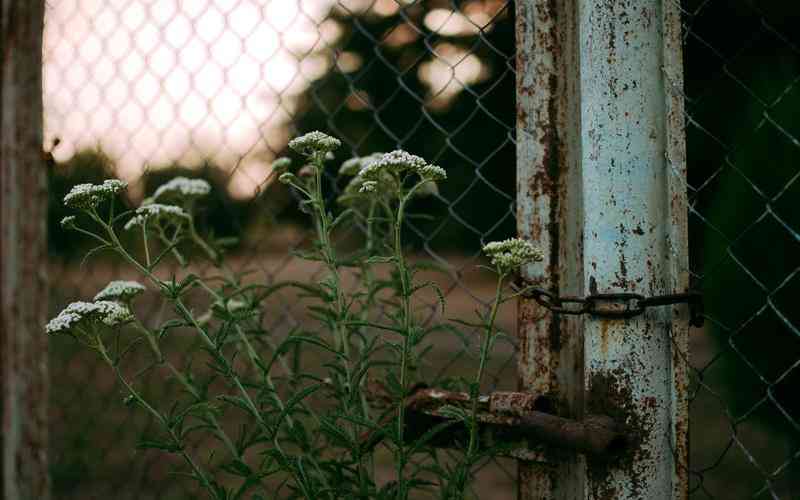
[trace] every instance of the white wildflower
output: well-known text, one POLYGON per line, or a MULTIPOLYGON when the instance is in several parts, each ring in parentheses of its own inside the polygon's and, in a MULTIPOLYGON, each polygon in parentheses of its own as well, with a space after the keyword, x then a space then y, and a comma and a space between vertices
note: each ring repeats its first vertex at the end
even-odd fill
POLYGON ((133 321, 133 315, 128 307, 118 302, 112 301, 98 301, 94 303, 97 308, 98 319, 107 326, 115 326, 133 321))
POLYGON ((45 328, 48 334, 65 333, 80 325, 90 325, 94 323, 101 323, 107 326, 115 326, 129 322, 133 320, 133 316, 128 307, 118 302, 101 300, 94 302, 86 302, 80 301, 71 303, 54 318, 49 321, 45 328))
POLYGON ((69 313, 63 310, 60 314, 50 320, 45 327, 46 333, 51 334, 64 333, 68 332, 81 321, 82 316, 76 313, 69 313))
POLYGON ((428 163, 422 158, 402 150, 396 150, 385 154, 363 167, 360 173, 366 180, 376 180, 385 172, 394 173, 399 174, 406 171, 419 172, 428 163))
POLYGON ((209 183, 202 179, 192 179, 181 176, 172 179, 157 188, 152 197, 153 202, 162 199, 193 199, 205 196, 210 193, 211 187, 209 183))
POLYGON ((335 150, 341 146, 341 141, 319 131, 313 131, 291 140, 288 145, 292 149, 298 153, 305 155, 311 155, 317 153, 322 153, 326 155, 335 150))
POLYGON ((425 165, 418 170, 418 174, 424 179, 428 179, 437 181, 441 180, 445 180, 447 178, 446 171, 442 168, 438 166, 434 165, 425 165))
POLYGON ((513 238, 505 240, 489 243, 483 247, 483 251, 491 260, 492 265, 496 267, 500 272, 504 273, 509 272, 523 265, 543 259, 543 255, 540 250, 529 242, 519 238, 513 238))
POLYGON ((339 175, 352 176, 358 175, 363 169, 381 158, 385 154, 381 152, 377 152, 363 157, 355 157, 347 160, 340 166, 339 175))
POLYGON ((109 199, 127 187, 127 183, 116 179, 106 180, 101 184, 95 184, 87 183, 75 185, 63 199, 65 205, 71 208, 82 209, 94 208, 103 201, 109 199))
POLYGON ((179 222, 189 219, 189 214, 179 207, 171 205, 167 205, 155 203, 141 206, 135 210, 135 215, 125 224, 124 229, 129 230, 135 227, 143 225, 147 222, 152 221, 158 222, 163 221, 179 222))
POLYGON ((128 300, 144 292, 146 289, 143 285, 135 281, 114 280, 110 282, 99 292, 95 295, 94 300, 128 300))
POLYGON ((75 220, 76 222, 76 217, 74 216, 65 216, 60 222, 61 227, 65 229, 72 229, 76 227, 75 220))
POLYGON ((345 168, 344 164, 340 170, 340 174, 347 175, 351 172, 355 165, 359 170, 344 188, 343 193, 337 200, 340 204, 346 205, 351 203, 357 199, 366 196, 373 196, 378 194, 391 192, 397 187, 394 177, 387 171, 383 170, 373 175, 373 178, 367 179, 363 174, 365 169, 383 157, 384 153, 374 153, 364 157, 350 159, 354 161, 345 168), (365 188, 364 183, 368 183, 365 188), (345 170, 344 174, 341 169, 345 170))

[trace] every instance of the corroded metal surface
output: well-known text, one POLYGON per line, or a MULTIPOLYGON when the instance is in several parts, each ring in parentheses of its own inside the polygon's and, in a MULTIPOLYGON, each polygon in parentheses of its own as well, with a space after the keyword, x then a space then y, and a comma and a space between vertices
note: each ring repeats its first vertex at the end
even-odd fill
MULTIPOLYGON (((607 415, 589 415, 580 420, 566 418, 549 413, 550 407, 548 398, 534 394, 517 392, 495 392, 478 397, 476 418, 479 424, 481 447, 501 446, 498 453, 528 461, 543 461, 549 449, 562 455, 565 451, 590 455, 602 461, 607 461, 623 454, 628 445, 625 428, 607 415)), ((425 435, 442 423, 450 421, 450 426, 429 437, 428 444, 439 447, 460 448, 469 437, 469 431, 461 420, 453 416, 454 408, 469 412, 472 404, 469 394, 433 388, 419 387, 406 400, 405 423, 407 437, 412 440, 425 435)), ((384 438, 384 432, 378 430, 365 433, 361 440, 365 448, 372 449, 384 438)), ((370 400, 385 403, 390 406, 390 400, 381 394, 370 394, 370 400)), ((385 414, 384 421, 387 425, 396 419, 396 412, 391 408, 385 414)))
MULTIPOLYGON (((685 290, 685 284, 675 277, 678 269, 687 269, 685 246, 685 205, 679 197, 680 186, 672 183, 674 166, 666 161, 668 146, 674 156, 681 155, 682 133, 680 121, 667 119, 676 104, 665 76, 665 64, 670 64, 669 72, 680 74, 675 53, 678 39, 665 40, 678 35, 679 22, 671 3, 658 0, 628 1, 608 1, 580 0, 582 184, 584 257, 582 266, 589 293, 632 292, 655 295, 685 290)), ((672 309, 650 309, 642 316, 620 320, 601 318, 586 319, 584 329, 587 412, 608 411, 613 418, 624 418, 636 443, 625 460, 615 466, 589 462, 588 499, 679 498, 684 495, 682 473, 673 449, 685 450, 685 381, 678 370, 675 344, 685 344, 686 317, 676 318, 672 309)))
MULTIPOLYGON (((536 243, 545 253, 545 261, 523 270, 524 277, 541 287, 563 293, 577 293, 583 290, 583 276, 575 262, 580 262, 582 254, 579 223, 582 218, 579 193, 566 187, 579 183, 578 159, 580 154, 579 125, 577 26, 577 3, 572 0, 521 0, 516 2, 517 42, 517 213, 519 235, 536 243)), ((578 419, 583 415, 583 344, 579 335, 581 318, 555 318, 532 300, 521 300, 519 308, 518 333, 520 343, 518 366, 520 390, 552 395, 558 414, 578 419)), ((584 458, 579 455, 560 454, 547 457, 547 464, 519 464, 519 499, 576 498, 583 496, 584 458)))
POLYGON ((0 67, 0 86, 2 90, 0 101, 0 192, 0 279, 2 286, 0 305, 0 322, 3 336, 2 351, 3 433, 3 496, 8 500, 49 499, 47 451, 47 340, 43 332, 46 312, 46 278, 42 264, 46 259, 46 239, 45 228, 46 206, 45 173, 42 155, 42 95, 41 78, 42 30, 44 3, 40 0, 17 1, 1 0, 0 5, 0 25, 3 61, 0 67))
MULTIPOLYGON (((518 74, 518 232, 546 249, 544 267, 527 269, 524 276, 540 287, 562 295, 632 292, 650 296, 687 290, 685 156, 682 125, 680 23, 677 4, 660 0, 530 0, 517 2, 518 74)), ((580 419, 584 412, 606 414, 630 426, 631 448, 620 462, 582 461, 581 457, 548 457, 551 467, 520 466, 520 499, 684 498, 686 494, 686 373, 683 359, 686 349, 687 320, 685 307, 657 308, 638 318, 550 317, 529 301, 520 303, 520 387, 552 396, 559 413, 580 419)))

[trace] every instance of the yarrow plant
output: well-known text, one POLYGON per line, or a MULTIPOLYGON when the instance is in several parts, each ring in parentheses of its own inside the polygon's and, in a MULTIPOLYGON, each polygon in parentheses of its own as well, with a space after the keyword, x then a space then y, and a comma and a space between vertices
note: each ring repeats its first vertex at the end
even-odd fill
POLYGON ((182 176, 174 178, 157 188, 152 197, 154 201, 172 198, 179 200, 190 200, 202 197, 209 194, 211 190, 209 183, 201 179, 190 179, 182 176))
POLYGON ((407 259, 402 231, 415 199, 438 194, 438 184, 447 180, 446 170, 402 149, 348 159, 337 170, 343 186, 335 208, 323 188, 323 175, 342 142, 317 130, 289 142, 298 159, 280 158, 272 163, 272 174, 295 191, 313 226, 314 244, 296 256, 323 265, 324 277, 318 281, 258 283, 227 266, 224 246, 197 228, 194 210, 212 190, 206 181, 178 177, 161 186, 138 207, 115 214, 116 196, 126 188, 120 180, 76 186, 63 201, 79 215, 65 217, 62 226, 99 243, 91 253, 112 251, 139 273, 141 281, 115 280, 96 292, 91 302, 73 302, 44 327, 49 335, 69 335, 99 354, 115 374, 126 393, 125 402, 148 413, 161 430, 143 439, 140 446, 179 456, 185 467, 179 471, 193 480, 206 497, 219 500, 281 497, 316 499, 363 498, 409 499, 424 491, 446 499, 466 498, 476 464, 497 451, 480 439, 478 416, 479 390, 497 337, 496 319, 500 306, 516 296, 504 293, 507 279, 521 267, 542 259, 540 252, 527 241, 515 239, 487 244, 483 249, 498 279, 492 304, 475 323, 458 319, 424 322, 419 313, 419 292, 434 291, 444 312, 444 295, 436 283, 419 279, 431 264, 407 259), (422 431, 413 427, 408 402, 423 380, 422 370, 434 336, 460 331, 464 325, 480 332, 478 360, 472 377, 448 382, 465 393, 466 406, 445 410, 452 418, 422 431), (289 291, 305 304, 313 325, 302 324, 286 335, 265 327, 270 301, 289 291), (137 300, 146 295, 157 295, 174 310, 173 317, 140 319, 135 313, 137 300), (145 392, 139 375, 156 369, 178 382, 179 394, 145 392), (334 243, 337 227, 358 225, 364 228, 364 244, 358 249, 344 251, 334 243), (438 434, 454 432, 460 453, 441 453, 430 444, 438 434), (128 247, 120 238, 120 229, 141 237, 128 247), (196 260, 211 262, 210 273, 200 277, 196 260), (131 356, 142 348, 149 354, 147 366, 138 366, 143 356, 131 356), (385 481, 387 463, 392 468, 391 480, 385 481), (186 351, 196 341, 202 349, 186 351))

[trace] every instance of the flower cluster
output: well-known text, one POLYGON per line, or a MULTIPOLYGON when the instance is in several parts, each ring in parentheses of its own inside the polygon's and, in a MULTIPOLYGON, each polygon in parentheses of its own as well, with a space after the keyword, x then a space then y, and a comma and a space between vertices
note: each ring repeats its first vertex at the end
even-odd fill
POLYGON ((64 198, 64 204, 70 208, 81 209, 89 209, 97 207, 103 201, 109 199, 127 187, 127 183, 123 181, 115 179, 106 180, 101 184, 96 184, 86 183, 75 185, 64 198))
POLYGON ((429 164, 422 158, 402 150, 396 150, 388 153, 385 153, 378 158, 362 168, 360 174, 367 180, 376 180, 385 172, 398 174, 409 171, 418 173, 429 164))
POLYGON ((417 171, 421 178, 434 181, 444 180, 447 178, 446 171, 442 168, 436 165, 426 165, 417 171))
POLYGON ((153 202, 162 199, 194 199, 202 197, 210 193, 211 187, 209 183, 202 179, 192 179, 182 176, 174 178, 157 188, 152 197, 153 202))
POLYGON ((300 154, 308 156, 318 153, 326 155, 337 149, 341 146, 341 141, 319 131, 313 131, 292 140, 288 144, 291 149, 300 154))
POLYGON ((100 300, 93 302, 72 302, 45 326, 47 334, 67 333, 78 326, 89 326, 93 324, 103 324, 110 327, 117 326, 132 321, 133 316, 130 310, 123 304, 113 301, 100 300))
POLYGON ((439 193, 435 181, 446 179, 446 171, 439 166, 428 164, 423 158, 401 150, 396 150, 388 153, 374 153, 368 156, 351 158, 343 163, 339 171, 339 175, 354 176, 345 188, 343 196, 338 200, 345 203, 358 194, 380 193, 389 191, 397 186, 396 175, 406 172, 416 173, 426 182, 417 188, 416 196, 429 196, 439 193))
POLYGON ((125 224, 124 229, 129 230, 137 226, 141 226, 150 221, 167 221, 180 222, 184 220, 188 220, 190 216, 182 208, 175 206, 156 203, 143 205, 136 209, 136 215, 125 224))
POLYGON ((143 285, 135 281, 114 280, 108 283, 106 287, 96 294, 94 298, 95 301, 104 300, 120 300, 125 301, 129 300, 145 291, 146 289, 143 285))
POLYGON ((500 273, 506 273, 514 270, 523 265, 533 262, 540 261, 544 258, 540 250, 529 242, 519 238, 506 239, 506 240, 489 243, 483 247, 483 251, 491 260, 492 265, 496 267, 500 273))
POLYGON ((344 176, 352 176, 352 178, 345 187, 342 195, 338 199, 339 203, 346 204, 358 197, 359 194, 391 190, 395 184, 395 180, 389 173, 385 171, 375 178, 369 180, 364 178, 362 174, 364 170, 382 157, 385 153, 374 153, 370 155, 362 157, 355 157, 345 161, 341 166, 339 170, 339 175, 344 176))
MULTIPOLYGON (((392 176, 406 172, 417 173, 423 180, 432 181, 444 180, 447 176, 445 170, 439 166, 428 164, 424 159, 420 157, 401 150, 396 150, 391 152, 382 154, 378 157, 373 159, 363 166, 358 175, 363 178, 365 182, 370 181, 380 182, 388 176, 392 176)), ((366 191, 373 190, 368 187, 366 191)))

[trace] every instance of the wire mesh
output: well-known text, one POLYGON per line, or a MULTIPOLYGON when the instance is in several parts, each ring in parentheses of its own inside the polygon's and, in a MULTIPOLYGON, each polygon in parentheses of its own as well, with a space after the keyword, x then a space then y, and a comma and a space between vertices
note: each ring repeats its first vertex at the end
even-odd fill
MULTIPOLYGON (((343 139, 342 157, 402 147, 446 167, 451 178, 435 199, 424 206, 436 219, 409 223, 409 248, 451 269, 443 284, 448 297, 448 316, 467 316, 491 296, 486 277, 477 270, 479 244, 514 234, 514 9, 511 1, 489 0, 412 2, 396 0, 303 1, 51 0, 47 9, 44 57, 46 139, 56 160, 50 171, 51 212, 49 218, 53 312, 73 298, 90 296, 110 279, 134 275, 111 259, 97 259, 80 266, 81 247, 60 232, 58 201, 71 184, 115 175, 131 182, 131 198, 138 199, 171 175, 185 173, 210 179, 218 192, 207 221, 218 232, 243 238, 234 256, 237 267, 257 269, 263 281, 314 276, 318 270, 298 261, 286 251, 303 243, 306 232, 289 193, 272 181, 268 166, 293 134, 319 128, 343 139)), ((800 495, 800 405, 792 389, 800 382, 800 323, 794 298, 800 293, 797 200, 800 172, 795 161, 800 143, 800 42, 796 25, 800 8, 789 2, 682 0, 684 22, 685 96, 689 170, 691 276, 706 298, 706 326, 691 333, 692 392, 690 442, 691 498, 794 498, 800 495)), ((160 455, 130 451, 151 423, 121 404, 123 394, 102 365, 63 342, 52 347, 52 460, 56 498, 170 498, 188 495, 160 455)), ((514 497, 514 464, 503 461, 482 469, 477 492, 514 497)), ((444 344, 434 379, 466 370, 474 356, 474 346, 444 344)), ((508 389, 515 387, 514 345, 501 346, 492 367, 492 387, 508 389)), ((271 328, 281 332, 306 320, 289 296, 273 313, 271 328)), ((502 313, 502 329, 513 329, 515 310, 502 313)), ((157 315, 162 305, 151 299, 147 314, 157 315)), ((157 386, 167 383, 152 373, 147 383, 157 386)))
MULTIPOLYGON (((184 174, 209 179, 217 193, 204 217, 215 233, 240 237, 241 243, 232 256, 235 268, 256 270, 259 281, 318 279, 322 270, 290 255, 307 240, 306 228, 289 191, 274 181, 268 165, 285 151, 290 136, 318 128, 340 138, 345 143, 336 160, 401 147, 447 168, 449 178, 435 198, 420 203, 419 210, 435 216, 407 223, 408 246, 415 258, 430 258, 449 270, 436 278, 447 296, 447 316, 466 317, 487 306, 493 293, 491 278, 477 267, 481 243, 514 235, 515 101, 513 3, 495 0, 413 2, 388 0, 308 1, 215 0, 206 2, 152 1, 51 0, 46 14, 44 67, 45 139, 55 160, 50 172, 51 309, 55 312, 76 297, 90 297, 109 280, 136 276, 113 259, 99 256, 81 264, 82 244, 68 238, 57 225, 63 214, 58 202, 72 184, 114 176, 128 181, 131 201, 136 202, 173 175, 184 174)), ((169 475, 172 465, 159 454, 131 449, 152 425, 146 418, 121 404, 124 395, 107 369, 92 356, 57 340, 52 346, 52 458, 56 498, 173 498, 193 495, 169 475)), ((477 343, 441 341, 428 380, 469 374, 474 370, 477 343)), ((514 497, 515 462, 498 458, 480 469, 475 488, 480 497, 514 497)), ((487 389, 515 389, 514 346, 507 340, 495 349, 487 389)), ((269 329, 280 334, 310 320, 295 299, 287 295, 270 313, 269 329)), ((152 296, 140 306, 139 316, 159 319, 164 306, 152 296)), ((157 391, 170 382, 155 372, 142 377, 142 386, 157 391)), ((501 311, 500 329, 512 332, 516 311, 510 306, 501 311)), ((343 245, 360 229, 355 227, 337 237, 343 245)), ((430 297, 428 318, 436 316, 437 301, 430 297)), ((332 175, 328 181, 332 198, 339 186, 332 175)))
POLYGON ((794 299, 798 291, 798 223, 796 206, 798 183, 797 151, 800 128, 797 112, 800 101, 800 61, 796 25, 798 6, 780 2, 755 2, 682 1, 683 17, 688 173, 691 279, 706 301, 706 327, 691 332, 690 480, 691 498, 796 498, 800 492, 798 457, 800 453, 800 406, 791 388, 800 378, 800 317, 794 299))

